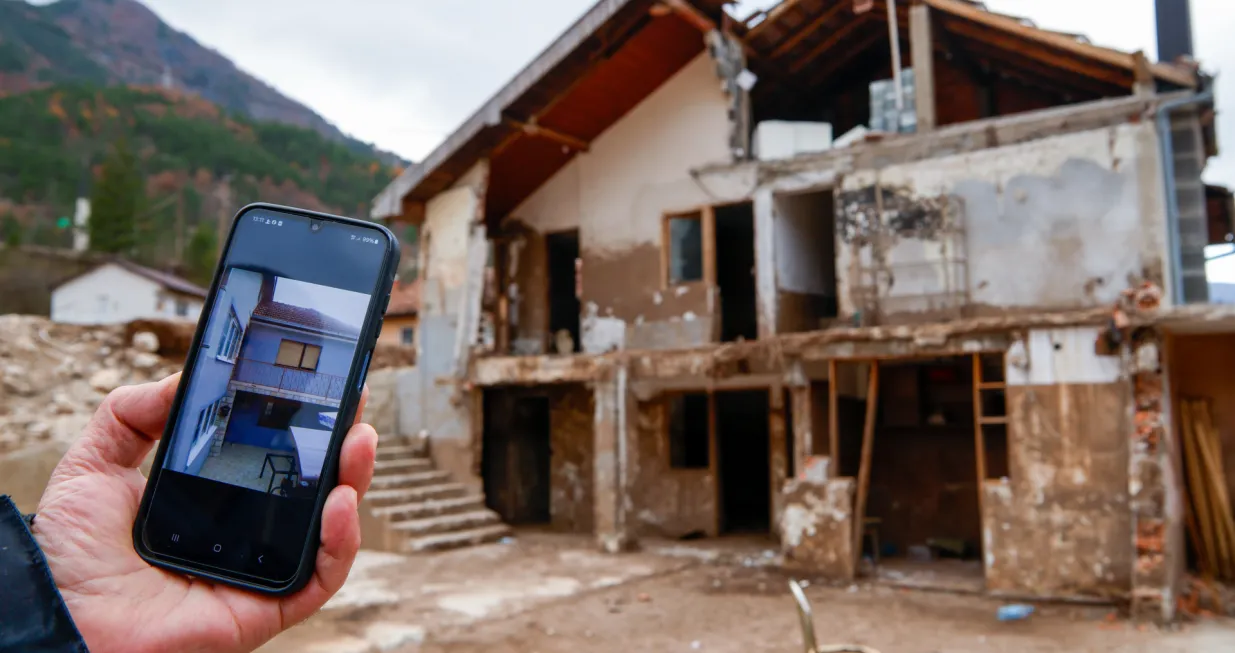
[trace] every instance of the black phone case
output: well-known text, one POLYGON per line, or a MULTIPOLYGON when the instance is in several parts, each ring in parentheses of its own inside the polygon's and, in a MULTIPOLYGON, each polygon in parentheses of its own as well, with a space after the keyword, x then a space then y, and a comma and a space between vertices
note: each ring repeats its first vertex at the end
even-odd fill
MULTIPOLYGON (((285 584, 273 586, 249 580, 249 576, 224 573, 212 567, 195 565, 153 552, 147 547, 144 537, 144 523, 176 422, 169 418, 154 458, 133 530, 134 546, 138 555, 151 565, 172 571, 272 596, 284 596, 295 593, 306 585, 315 571, 315 559, 320 543, 321 516, 326 498, 337 484, 339 458, 343 437, 333 438, 326 458, 309 532, 295 575, 285 584)), ((211 283, 203 312, 198 322, 179 385, 169 415, 178 415, 197 357, 224 268, 223 264, 241 218, 249 212, 258 209, 288 213, 320 220, 379 229, 386 235, 388 246, 383 258, 383 268, 379 277, 381 286, 375 290, 375 310, 366 316, 361 342, 365 342, 369 353, 374 348, 382 321, 382 312, 391 291, 400 256, 398 241, 392 232, 382 225, 356 219, 266 203, 253 203, 240 209, 232 221, 225 246, 211 283)), ((361 394, 358 390, 360 373, 367 374, 366 360, 371 356, 357 355, 348 376, 347 390, 342 398, 336 424, 351 427, 361 394)))

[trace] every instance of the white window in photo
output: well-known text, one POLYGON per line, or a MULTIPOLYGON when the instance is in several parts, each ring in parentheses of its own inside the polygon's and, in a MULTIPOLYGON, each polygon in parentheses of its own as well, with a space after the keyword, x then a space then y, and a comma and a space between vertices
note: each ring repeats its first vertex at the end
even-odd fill
POLYGON ((175 302, 175 314, 179 317, 187 317, 189 312, 189 303, 183 299, 177 299, 175 302))
POLYGON ((235 363, 239 353, 244 333, 234 310, 229 312, 226 325, 220 337, 216 357, 224 362, 235 363))

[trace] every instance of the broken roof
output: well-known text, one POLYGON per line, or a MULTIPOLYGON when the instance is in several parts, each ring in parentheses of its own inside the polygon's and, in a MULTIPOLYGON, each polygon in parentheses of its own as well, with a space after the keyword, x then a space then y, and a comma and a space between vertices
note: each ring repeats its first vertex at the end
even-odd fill
MULTIPOLYGON (((489 186, 485 195, 486 215, 502 218, 594 140, 705 49, 701 30, 723 24, 745 44, 752 69, 764 77, 813 86, 842 70, 847 62, 889 39, 885 3, 881 0, 862 12, 854 0, 788 0, 741 23, 723 13, 728 0, 600 0, 417 165, 410 166, 373 200, 373 218, 416 214, 414 207, 448 188, 481 159, 490 159, 489 186)), ((917 2, 935 9, 942 41, 937 49, 962 41, 975 58, 1026 77, 1056 77, 1069 87, 1087 90, 1101 97, 1128 93, 1143 73, 1177 86, 1195 86, 1196 74, 1183 65, 1143 63, 1138 55, 1096 46, 1081 37, 1040 29, 1027 20, 990 12, 972 0, 907 0, 898 5, 902 38, 907 36, 909 4, 917 2)))

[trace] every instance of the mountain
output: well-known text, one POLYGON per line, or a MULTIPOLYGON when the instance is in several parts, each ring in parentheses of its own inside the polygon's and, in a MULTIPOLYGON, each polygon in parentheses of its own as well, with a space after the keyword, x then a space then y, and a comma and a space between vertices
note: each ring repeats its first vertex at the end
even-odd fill
POLYGON ((65 247, 72 240, 65 216, 72 215, 74 199, 91 183, 97 183, 101 165, 119 144, 131 152, 144 186, 139 214, 138 260, 161 267, 185 262, 186 243, 199 225, 213 233, 221 217, 228 218, 237 206, 261 200, 356 216, 366 216, 368 203, 398 171, 309 129, 227 113, 202 97, 156 87, 106 86, 88 83, 61 83, 41 89, 0 98, 0 230, 7 241, 65 247))
POLYGON ((375 156, 389 165, 405 165, 397 156, 347 136, 317 113, 241 70, 221 54, 196 42, 192 37, 171 27, 137 0, 62 0, 43 6, 30 5, 22 0, 0 0, 0 95, 19 93, 63 82, 169 87, 195 94, 230 111, 258 121, 271 121, 307 128, 358 153, 375 156))

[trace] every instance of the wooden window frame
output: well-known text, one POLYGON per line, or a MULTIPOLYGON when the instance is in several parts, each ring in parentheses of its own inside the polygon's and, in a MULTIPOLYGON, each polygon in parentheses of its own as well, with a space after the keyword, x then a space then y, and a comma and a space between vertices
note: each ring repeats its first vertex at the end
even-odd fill
POLYGON ((669 289, 676 286, 700 283, 716 285, 715 219, 714 207, 709 205, 690 210, 664 213, 662 217, 661 262, 661 281, 662 289, 669 289), (683 219, 698 219, 701 223, 702 254, 703 262, 702 276, 699 280, 674 282, 671 278, 671 261, 672 243, 670 235, 670 220, 683 219))
POLYGON ((284 338, 280 340, 278 350, 276 350, 276 355, 274 365, 279 367, 316 373, 319 366, 322 352, 322 346, 298 341, 290 339, 284 338), (285 343, 290 343, 301 346, 301 348, 298 365, 288 365, 279 362, 279 352, 282 350, 285 343), (313 367, 304 367, 305 356, 311 347, 317 349, 317 358, 313 367))

